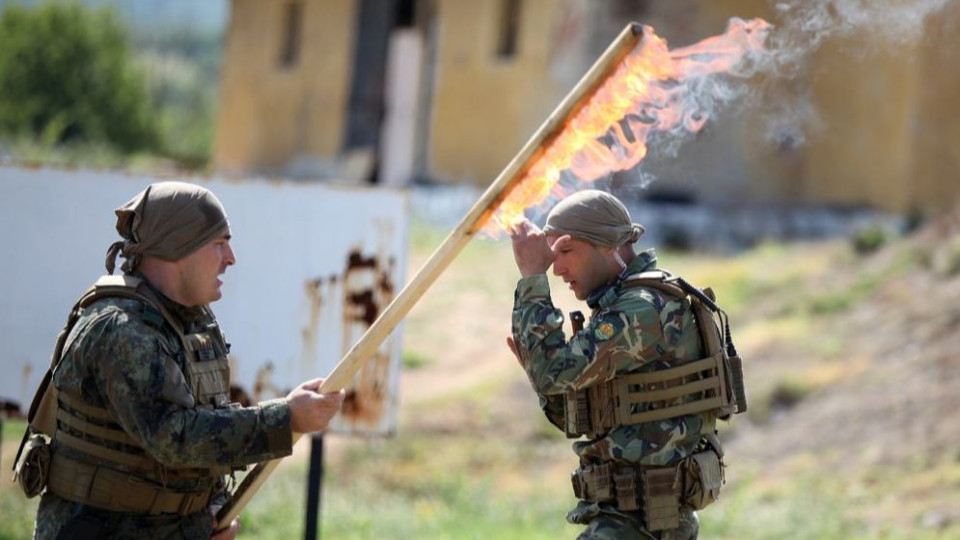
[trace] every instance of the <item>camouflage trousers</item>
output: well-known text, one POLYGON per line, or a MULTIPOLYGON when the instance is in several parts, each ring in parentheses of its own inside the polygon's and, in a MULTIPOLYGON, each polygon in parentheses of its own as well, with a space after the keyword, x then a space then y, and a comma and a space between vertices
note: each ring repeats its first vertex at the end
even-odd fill
POLYGON ((607 505, 602 504, 581 502, 577 507, 568 514, 567 519, 572 523, 587 524, 587 528, 578 536, 576 540, 696 540, 698 535, 699 523, 696 513, 688 508, 681 509, 679 527, 674 529, 653 532, 646 530, 642 520, 639 516, 632 513, 623 513, 607 505))
POLYGON ((48 492, 42 495, 37 514, 33 538, 37 540, 85 540, 89 539, 134 540, 208 540, 212 534, 213 523, 209 513, 205 510, 185 516, 166 514, 155 516, 127 513, 111 512, 66 500, 48 492))

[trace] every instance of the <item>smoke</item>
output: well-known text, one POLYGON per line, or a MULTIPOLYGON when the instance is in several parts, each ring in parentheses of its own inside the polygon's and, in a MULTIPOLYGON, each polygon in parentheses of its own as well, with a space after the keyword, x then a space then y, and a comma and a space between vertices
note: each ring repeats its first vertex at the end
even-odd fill
POLYGON ((776 19, 767 43, 769 53, 760 69, 767 77, 767 89, 776 87, 776 92, 750 100, 754 106, 764 106, 763 133, 768 142, 779 147, 789 146, 795 148, 804 144, 809 136, 822 130, 826 125, 812 100, 809 84, 809 59, 826 41, 846 38, 858 35, 866 37, 843 52, 854 58, 864 58, 871 55, 894 54, 905 45, 921 40, 927 18, 940 10, 952 0, 791 0, 787 1, 775 1, 776 19))
POLYGON ((780 30, 775 33, 770 44, 780 66, 798 65, 812 51, 817 49, 828 38, 846 36, 863 31, 869 32, 880 39, 874 40, 877 48, 896 47, 918 39, 923 31, 925 21, 929 15, 942 9, 951 0, 794 0, 775 2, 780 30))
MULTIPOLYGON (((647 44, 653 57, 668 56, 668 75, 646 81, 619 122, 614 120, 605 133, 578 150, 570 163, 565 163, 558 183, 542 205, 533 200, 525 205, 528 217, 540 217, 554 202, 592 182, 594 187, 622 192, 644 191, 656 180, 661 167, 677 155, 683 146, 703 130, 747 112, 754 127, 760 121, 760 133, 770 145, 789 152, 805 144, 809 135, 823 129, 825 122, 818 113, 813 96, 809 59, 829 40, 835 44, 850 36, 851 55, 891 54, 922 38, 927 19, 953 0, 771 0, 775 13, 770 25, 761 20, 731 19, 725 33, 682 48, 660 51, 657 39, 647 44), (652 163, 644 158, 649 154, 656 156, 652 163)), ((709 175, 740 173, 734 157, 716 159, 716 168, 727 167, 726 173, 716 170, 704 171, 709 175)), ((613 99, 597 107, 613 106, 613 99)), ((614 94, 618 96, 631 95, 627 91, 614 94)))
MULTIPOLYGON (((880 54, 895 54, 906 45, 921 39, 927 19, 948 4, 952 0, 771 0, 776 14, 762 50, 749 52, 728 71, 691 77, 683 83, 683 107, 702 118, 709 118, 711 124, 747 111, 760 113, 762 135, 769 144, 781 148, 796 148, 805 144, 809 136, 824 129, 826 122, 820 115, 814 103, 809 80, 809 60, 827 41, 857 36, 865 36, 843 52, 857 58, 880 54)), ((651 151, 660 156, 674 157, 699 130, 676 129, 649 135, 651 151)), ((656 172, 648 170, 642 174, 645 186, 655 180, 656 172)), ((730 25, 739 24, 738 19, 732 19, 730 25)))

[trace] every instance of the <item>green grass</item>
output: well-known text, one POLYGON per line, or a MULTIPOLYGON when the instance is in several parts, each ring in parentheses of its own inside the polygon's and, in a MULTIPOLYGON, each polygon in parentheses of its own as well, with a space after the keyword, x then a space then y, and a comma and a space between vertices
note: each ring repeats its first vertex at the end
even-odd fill
POLYGON ((411 370, 420 369, 428 365, 434 361, 427 356, 414 351, 405 350, 402 354, 402 365, 404 370, 411 370))
POLYGON ((2 447, 0 463, 0 540, 17 540, 30 538, 39 498, 27 499, 12 480, 12 470, 14 458, 26 425, 25 421, 17 420, 4 420, 2 432, 2 447))
MULTIPOLYGON (((441 435, 432 439, 404 436, 384 441, 362 441, 350 444, 345 456, 336 463, 328 463, 322 497, 322 536, 326 538, 375 539, 456 539, 491 538, 548 539, 574 535, 575 529, 565 524, 563 514, 573 499, 564 491, 537 490, 522 494, 501 484, 506 464, 516 465, 510 446, 491 443, 481 436, 441 435)), ((302 461, 280 469, 243 514, 242 519, 244 532, 257 539, 286 539, 301 536, 303 532, 306 464, 302 461)))

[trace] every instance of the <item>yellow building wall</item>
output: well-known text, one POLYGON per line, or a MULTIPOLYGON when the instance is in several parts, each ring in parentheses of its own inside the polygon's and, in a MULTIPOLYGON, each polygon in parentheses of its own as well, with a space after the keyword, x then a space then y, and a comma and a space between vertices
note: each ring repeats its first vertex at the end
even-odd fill
POLYGON ((298 156, 335 156, 341 148, 352 70, 350 64, 353 48, 355 0, 302 0, 302 29, 299 60, 289 68, 281 65, 288 0, 234 0, 223 53, 219 108, 213 154, 214 167, 221 171, 267 171, 282 168, 298 156))
MULTIPOLYGON (((825 41, 808 60, 801 77, 791 80, 759 77, 753 82, 761 100, 716 123, 681 150, 672 168, 687 180, 700 200, 754 203, 801 203, 854 206, 869 205, 893 211, 938 210, 954 205, 960 193, 960 66, 960 3, 953 2, 929 18, 923 36, 900 43, 896 52, 881 40, 889 38, 870 31, 825 41), (768 131, 769 106, 808 93, 821 124, 787 125, 782 141, 768 131), (791 144, 791 128, 804 139, 791 144)), ((433 0, 435 49, 431 94, 425 173, 436 180, 488 185, 514 156, 593 61, 585 38, 602 41, 591 0, 522 0, 516 55, 506 60, 496 55, 502 5, 500 1, 433 0), (570 44, 569 35, 579 35, 582 41, 570 44)), ((214 157, 217 170, 279 171, 301 156, 335 159, 341 150, 348 105, 357 0, 304 0, 301 58, 293 69, 279 66, 287 0, 233 0, 232 18, 225 44, 214 157)), ((674 46, 683 46, 723 31, 730 17, 762 17, 777 25, 776 12, 767 0, 649 2, 635 20, 652 26, 674 46)))
POLYGON ((909 203, 912 209, 924 209, 933 212, 955 209, 960 199, 960 35, 956 32, 960 25, 960 3, 952 2, 945 7, 941 16, 927 21, 919 62, 917 118, 912 130, 914 159, 908 180, 915 188, 909 203))
MULTIPOLYGON (((753 102, 741 116, 710 128, 680 154, 683 169, 710 172, 710 161, 742 160, 747 164, 743 178, 726 185, 697 185, 702 199, 726 198, 743 202, 821 204, 840 206, 870 206, 896 212, 919 210, 934 212, 954 207, 960 198, 960 71, 960 37, 955 30, 960 23, 960 3, 953 2, 928 17, 923 34, 891 44, 891 36, 870 28, 858 34, 827 39, 809 58, 802 77, 790 81, 759 77, 754 87, 766 101, 753 102), (817 119, 797 113, 794 128, 805 137, 799 146, 780 145, 764 124, 775 111, 763 108, 777 101, 778 94, 786 100, 809 92, 817 119)), ((723 0, 707 3, 674 2, 658 4, 650 9, 649 20, 675 46, 688 44, 722 31, 724 22, 732 16, 744 18, 762 17, 777 25, 777 16, 768 2, 723 0)))
POLYGON ((806 192, 802 195, 811 201, 845 205, 867 205, 889 210, 903 210, 909 201, 909 178, 913 155, 913 123, 918 94, 918 50, 916 42, 903 44, 900 49, 889 54, 877 54, 876 34, 863 33, 847 38, 830 40, 816 53, 811 64, 812 69, 814 102, 824 124, 823 130, 811 137, 806 152, 806 192))
POLYGON ((515 155, 556 106, 568 89, 561 86, 550 72, 551 48, 556 25, 560 22, 564 3, 554 0, 526 0, 522 2, 517 51, 512 59, 499 59, 496 54, 501 1, 467 2, 457 0, 437 0, 437 58, 427 161, 430 175, 448 181, 488 185, 515 155))

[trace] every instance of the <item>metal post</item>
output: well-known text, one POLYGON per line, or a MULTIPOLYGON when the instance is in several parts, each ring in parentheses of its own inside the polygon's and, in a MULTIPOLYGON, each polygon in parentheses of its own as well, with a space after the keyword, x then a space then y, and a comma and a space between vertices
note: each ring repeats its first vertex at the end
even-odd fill
POLYGON ((323 471, 323 433, 311 435, 311 445, 310 462, 308 476, 305 531, 304 540, 316 540, 320 535, 320 517, 323 471))

